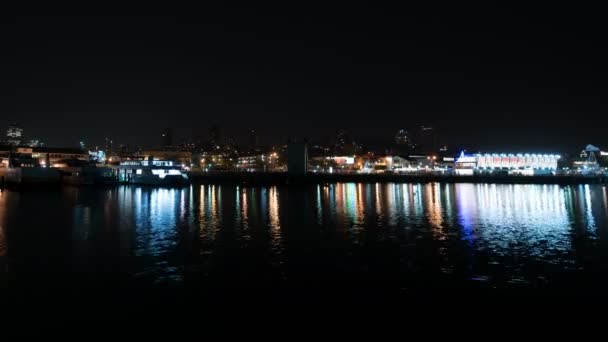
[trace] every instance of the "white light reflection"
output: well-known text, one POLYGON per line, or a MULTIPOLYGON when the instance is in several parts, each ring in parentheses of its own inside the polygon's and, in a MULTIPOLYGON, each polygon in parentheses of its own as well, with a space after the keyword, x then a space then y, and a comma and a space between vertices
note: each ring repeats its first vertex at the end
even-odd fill
POLYGON ((182 225, 179 220, 181 208, 181 191, 174 189, 144 189, 138 188, 135 193, 133 205, 134 205, 136 236, 136 248, 135 255, 144 257, 145 271, 135 276, 154 276, 157 282, 162 281, 181 281, 183 277, 182 273, 183 268, 179 266, 173 266, 167 259, 170 254, 175 252, 179 240, 178 227, 182 225))
POLYGON ((596 231, 596 225, 595 220, 593 215, 591 194, 589 185, 585 185, 584 189, 585 203, 585 214, 586 228, 588 232, 594 235, 595 235, 596 231))
POLYGON ((320 225, 324 224, 323 223, 323 212, 322 210, 323 206, 321 194, 321 185, 317 185, 316 198, 316 209, 317 223, 320 225))
POLYGON ((605 216, 608 216, 608 198, 606 186, 604 186, 602 187, 603 199, 603 205, 605 212, 605 216))
POLYGON ((566 252, 571 248, 570 235, 570 223, 566 208, 565 197, 561 196, 558 186, 514 185, 491 187, 485 185, 457 184, 456 188, 458 200, 459 222, 463 228, 463 235, 470 242, 473 232, 478 244, 482 245, 499 254, 510 254, 522 252, 535 256, 542 256, 555 255, 566 252))

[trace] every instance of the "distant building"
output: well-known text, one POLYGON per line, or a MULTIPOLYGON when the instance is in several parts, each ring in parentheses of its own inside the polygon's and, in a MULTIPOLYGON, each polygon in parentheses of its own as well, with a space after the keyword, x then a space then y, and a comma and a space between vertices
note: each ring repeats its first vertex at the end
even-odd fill
POLYGON ((171 128, 166 128, 163 132, 161 136, 161 147, 164 149, 169 149, 173 147, 173 133, 171 128))
POLYGON ((280 166, 278 163, 278 155, 275 151, 271 153, 261 154, 254 154, 243 156, 238 157, 237 160, 236 169, 240 171, 254 172, 269 171, 276 171, 280 166))
POLYGON ((416 142, 416 150, 420 153, 427 155, 433 154, 437 152, 437 139, 435 127, 424 125, 419 127, 418 138, 416 142))
POLYGON ((24 135, 24 131, 22 127, 16 123, 10 125, 9 126, 6 132, 6 141, 9 145, 14 146, 19 146, 23 143, 24 135))
POLYGON ((105 152, 108 157, 113 155, 114 150, 113 139, 110 137, 106 137, 105 140, 105 152))
POLYGON ((395 141, 395 148, 393 149, 393 153, 405 156, 409 155, 409 153, 414 149, 413 141, 410 136, 408 130, 402 129, 397 132, 394 139, 395 141))
POLYGON ((358 148, 357 144, 355 142, 349 134, 344 130, 340 129, 337 133, 334 145, 334 149, 333 154, 336 155, 351 155, 356 153, 358 148))
POLYGON ((223 151, 219 150, 214 150, 212 151, 205 151, 201 153, 196 155, 197 158, 196 163, 202 170, 209 171, 230 171, 234 169, 235 163, 238 163, 238 159, 223 151))
POLYGON ((395 143, 400 146, 405 146, 409 144, 410 142, 409 135, 407 131, 408 130, 402 129, 400 130, 399 130, 395 136, 395 143))
POLYGON ((41 147, 45 144, 40 141, 41 140, 36 139, 32 139, 28 141, 27 146, 32 147, 41 147))
POLYGON ((219 124, 215 124, 211 127, 209 139, 210 137, 210 143, 213 149, 217 149, 218 146, 221 145, 221 128, 219 124))
POLYGON ((250 150, 255 150, 257 147, 258 142, 257 141, 257 135, 255 130, 254 129, 250 129, 249 134, 249 146, 248 146, 250 150))
POLYGON ((28 155, 39 161, 40 165, 48 167, 54 167, 52 166, 66 160, 73 160, 90 161, 89 152, 76 148, 66 148, 44 147, 20 147, 15 151, 22 155, 28 155))
POLYGON ((118 155, 122 158, 129 156, 133 154, 133 152, 129 145, 121 144, 118 149, 118 155))

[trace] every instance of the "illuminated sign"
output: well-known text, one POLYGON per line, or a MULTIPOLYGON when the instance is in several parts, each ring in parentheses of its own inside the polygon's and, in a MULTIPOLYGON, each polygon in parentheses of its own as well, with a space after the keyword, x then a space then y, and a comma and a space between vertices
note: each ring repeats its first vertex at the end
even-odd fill
POLYGON ((332 159, 338 164, 340 165, 343 164, 351 165, 355 163, 355 161, 354 157, 333 157, 332 159))

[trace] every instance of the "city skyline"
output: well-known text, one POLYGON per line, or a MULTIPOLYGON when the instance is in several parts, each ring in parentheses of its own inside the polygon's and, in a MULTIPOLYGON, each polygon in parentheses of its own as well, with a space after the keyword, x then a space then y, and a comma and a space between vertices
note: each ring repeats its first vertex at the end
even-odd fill
POLYGON ((253 128, 245 129, 242 135, 238 136, 217 123, 210 126, 207 132, 200 131, 190 134, 173 134, 175 130, 171 127, 166 127, 162 129, 149 141, 142 143, 135 143, 128 139, 111 135, 106 136, 100 141, 95 141, 84 138, 64 144, 53 143, 56 137, 48 136, 41 137, 32 135, 28 128, 17 122, 13 122, 3 129, 0 138, 0 145, 16 145, 9 142, 11 131, 17 126, 21 135, 20 145, 25 146, 86 147, 93 150, 98 149, 102 150, 135 149, 209 149, 211 145, 226 146, 231 145, 238 146, 242 152, 251 151, 254 146, 267 148, 286 144, 293 139, 305 141, 311 146, 321 146, 332 147, 332 151, 342 150, 342 154, 357 154, 361 148, 365 151, 374 151, 378 153, 394 153, 404 155, 411 153, 457 155, 464 151, 472 152, 493 151, 491 150, 518 152, 533 150, 540 152, 558 152, 576 154, 581 150, 581 146, 587 146, 589 141, 575 145, 528 144, 525 140, 503 146, 496 144, 472 143, 468 145, 456 143, 451 144, 447 143, 443 136, 444 131, 427 124, 409 128, 401 128, 386 136, 378 139, 363 139, 344 129, 336 129, 332 135, 326 135, 321 137, 299 136, 259 136, 259 129, 253 128), (354 150, 344 150, 345 145, 353 144, 354 150), (431 132, 429 136, 425 137, 425 132, 431 132), (256 141, 252 146, 252 139, 256 141))
POLYGON ((565 8, 527 8, 526 13, 509 6, 491 6, 471 12, 464 6, 435 8, 413 7, 403 10, 379 5, 347 8, 327 6, 323 11, 286 7, 211 5, 195 16, 186 15, 182 8, 124 7, 125 16, 96 9, 95 15, 42 7, 26 14, 10 4, 3 15, 19 14, 4 22, 1 38, 7 42, 7 53, 0 56, 1 63, 11 66, 0 82, 0 128, 18 120, 34 135, 54 145, 74 145, 84 138, 100 144, 107 135, 137 145, 158 142, 158 132, 172 126, 175 137, 206 133, 216 121, 240 141, 246 141, 249 129, 255 129, 261 144, 277 143, 293 136, 321 139, 343 128, 363 142, 381 142, 394 136, 396 129, 430 124, 441 130, 445 143, 491 149, 503 146, 564 149, 589 143, 605 145, 606 108, 603 83, 608 73, 605 62, 608 52, 601 42, 605 23, 592 9, 576 5, 565 8))

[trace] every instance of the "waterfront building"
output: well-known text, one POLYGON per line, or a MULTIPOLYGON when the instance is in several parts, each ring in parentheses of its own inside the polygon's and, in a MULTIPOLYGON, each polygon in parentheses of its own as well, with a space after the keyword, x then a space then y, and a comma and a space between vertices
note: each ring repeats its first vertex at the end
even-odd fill
POLYGON ((225 151, 219 150, 214 151, 205 151, 195 156, 197 163, 201 170, 206 171, 233 171, 235 168, 235 166, 238 162, 238 158, 229 153, 225 151))
POLYGON ((40 165, 44 167, 54 167, 54 165, 66 160, 74 160, 89 161, 90 159, 88 152, 82 150, 77 148, 68 148, 46 147, 20 147, 16 149, 17 153, 30 156, 39 161, 40 165))
POLYGON ((309 159, 309 166, 312 172, 316 172, 339 173, 348 173, 356 171, 362 168, 362 164, 361 161, 357 162, 357 157, 353 155, 351 156, 319 156, 313 157, 309 159))
POLYGON ((531 175, 550 174, 555 173, 558 167, 558 162, 561 157, 556 154, 520 153, 516 154, 510 153, 501 153, 466 155, 463 151, 460 156, 455 162, 455 173, 461 175, 468 175, 488 173, 504 173, 514 175, 531 175))
POLYGON ((394 155, 389 155, 387 156, 370 156, 362 159, 362 162, 358 163, 362 166, 361 167, 360 171, 364 173, 373 173, 396 172, 406 172, 411 170, 411 165, 410 161, 403 157, 394 155))
POLYGON ((600 149, 592 145, 587 145, 584 150, 582 150, 580 154, 580 158, 573 161, 573 167, 575 170, 575 172, 586 175, 596 174, 600 172, 600 165, 597 158, 602 155, 600 149))
POLYGON ((276 171, 279 166, 278 161, 278 155, 275 151, 271 153, 263 154, 252 154, 238 157, 236 165, 237 170, 241 171, 254 172, 259 172, 276 171))

